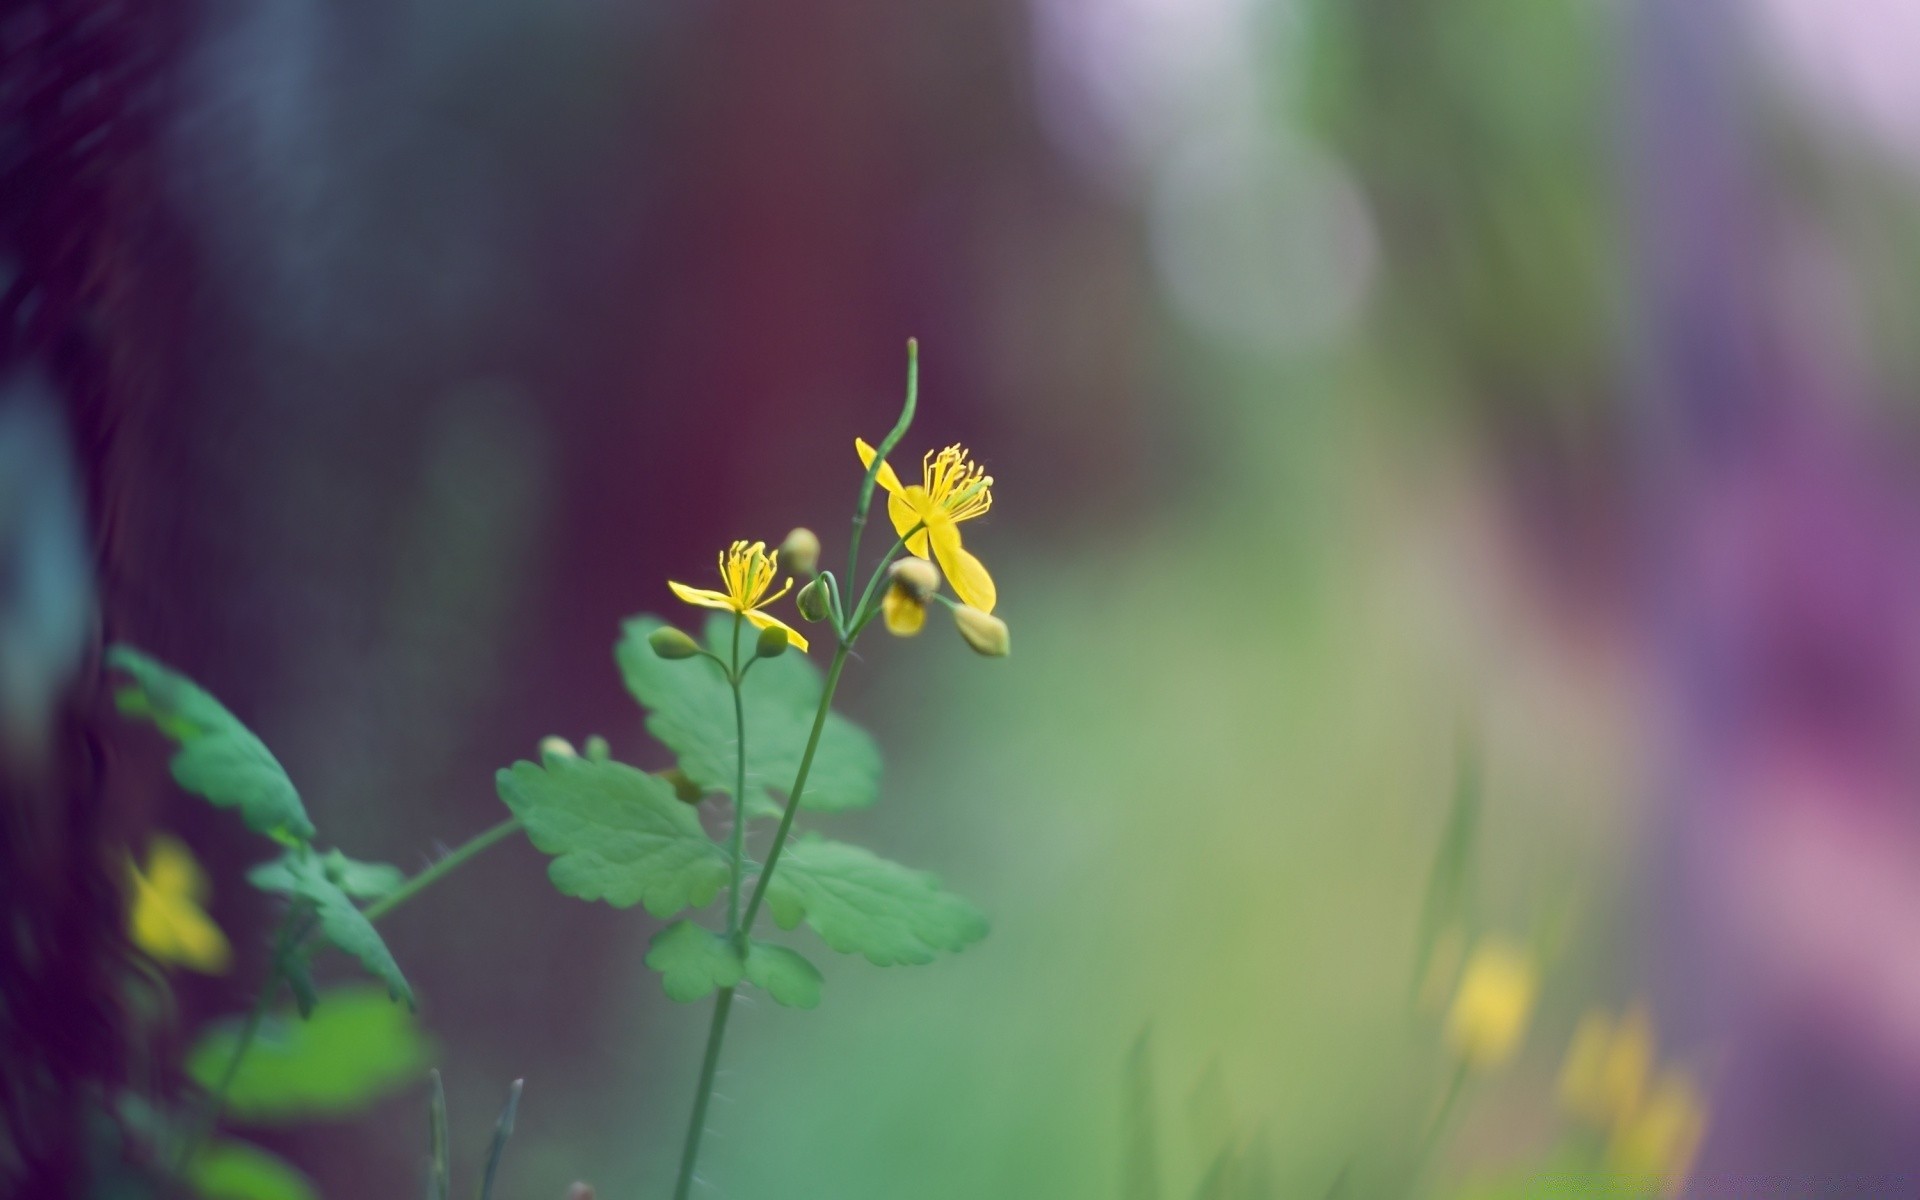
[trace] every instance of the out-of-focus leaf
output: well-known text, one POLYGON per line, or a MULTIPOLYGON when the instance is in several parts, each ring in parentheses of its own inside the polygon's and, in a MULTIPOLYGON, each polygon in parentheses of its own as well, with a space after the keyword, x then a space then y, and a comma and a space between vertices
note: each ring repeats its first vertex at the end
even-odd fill
POLYGON ((646 965, 661 973, 666 994, 679 1003, 696 1001, 721 988, 734 986, 740 982, 745 968, 739 955, 725 937, 683 919, 665 927, 653 939, 645 959, 646 965))
POLYGON ((330 874, 327 856, 297 847, 274 862, 257 867, 248 874, 251 882, 267 890, 282 891, 313 906, 323 936, 336 947, 358 959, 370 973, 386 984, 393 999, 404 999, 411 1008, 415 1005, 414 995, 400 968, 374 926, 330 874))
POLYGON ((1463 927, 1471 918, 1472 867, 1481 803, 1481 786, 1477 748, 1463 735, 1459 744, 1455 782, 1447 820, 1435 857, 1420 918, 1411 985, 1417 992, 1426 980, 1443 933, 1451 927, 1463 927))
POLYGON ((808 834, 791 843, 778 863, 765 897, 778 925, 791 930, 804 919, 829 946, 842 953, 859 953, 880 966, 931 963, 939 950, 958 951, 985 936, 989 927, 985 916, 966 900, 942 888, 936 876, 888 861, 863 848, 808 834))
POLYGON ((543 765, 522 761, 496 775, 498 795, 522 821, 533 845, 554 857, 548 874, 560 892, 586 900, 602 899, 619 908, 641 903, 659 918, 709 903, 731 876, 727 854, 702 830, 696 810, 678 800, 670 783, 620 762, 553 756, 543 765))
MULTIPOLYGON (((665 623, 650 615, 627 620, 615 656, 629 692, 648 710, 647 730, 678 755, 680 768, 701 790, 732 793, 736 785, 737 734, 732 692, 722 672, 706 659, 664 660, 654 653, 646 638, 665 623)), ((756 663, 741 686, 747 733, 747 810, 756 815, 780 811, 764 794, 769 791, 785 794, 792 785, 809 736, 823 688, 821 672, 803 653, 789 653, 756 663)), ((836 811, 870 806, 877 799, 881 762, 878 748, 867 733, 837 714, 828 714, 801 803, 807 810, 836 811)), ((732 661, 733 618, 721 615, 709 621, 705 634, 708 648, 724 661, 732 661)), ((741 636, 741 662, 753 656, 753 630, 749 625, 741 636)))
MULTIPOLYGON (((406 876, 398 867, 385 863, 363 862, 349 858, 336 848, 317 855, 320 871, 352 899, 367 901, 382 899, 403 884, 406 876)), ((249 882, 262 890, 291 894, 300 892, 293 874, 284 858, 254 867, 248 874, 249 882)))
POLYGON ((816 1008, 821 998, 822 976, 818 969, 802 955, 786 947, 760 941, 754 941, 749 944, 745 965, 745 977, 755 985, 768 992, 777 1003, 785 1006, 806 1009, 816 1008))
MULTIPOLYGON (((434 1051, 416 1017, 392 1003, 378 987, 358 985, 326 990, 309 1020, 282 1018, 265 1022, 239 1067, 228 1091, 225 1110, 230 1119, 244 1123, 273 1124, 349 1114, 421 1078, 434 1051)), ((228 1021, 214 1027, 197 1039, 187 1057, 187 1072, 202 1088, 213 1089, 229 1064, 239 1033, 239 1023, 228 1021)))
POLYGON ((133 682, 116 693, 116 703, 122 714, 148 720, 180 746, 171 763, 171 772, 179 786, 221 807, 236 807, 249 828, 288 845, 308 842, 316 833, 294 786, 267 746, 213 697, 184 676, 130 647, 118 644, 107 651, 107 666, 130 677, 133 682))
POLYGON ((228 1139, 217 1139, 201 1147, 188 1169, 189 1183, 204 1200, 319 1200, 319 1192, 313 1181, 284 1159, 249 1143, 228 1139))

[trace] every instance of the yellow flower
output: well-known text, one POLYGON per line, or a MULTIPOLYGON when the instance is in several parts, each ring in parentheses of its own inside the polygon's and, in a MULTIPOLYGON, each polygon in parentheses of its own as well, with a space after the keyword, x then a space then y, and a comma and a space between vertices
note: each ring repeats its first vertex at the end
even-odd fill
POLYGON ((1704 1104, 1688 1078, 1678 1071, 1664 1072, 1630 1119, 1617 1126, 1608 1146, 1608 1160, 1615 1171, 1632 1180, 1645 1183, 1661 1181, 1668 1196, 1679 1193, 1704 1133, 1706 1122, 1704 1104))
POLYGON ((1558 1095, 1564 1108, 1592 1124, 1603 1126, 1626 1121, 1639 1105, 1653 1066, 1655 1049, 1650 1017, 1644 1007, 1635 1007, 1615 1025, 1602 1012, 1591 1012, 1583 1016, 1576 1030, 1558 1080, 1558 1095))
MULTIPOLYGON (((979 560, 963 548, 958 525, 986 513, 991 508, 993 479, 969 459, 963 446, 955 445, 924 456, 922 483, 904 487, 890 465, 882 461, 874 478, 888 493, 888 512, 897 532, 905 538, 908 551, 919 558, 936 560, 961 601, 990 614, 998 598, 993 580, 979 560)), ((856 438, 856 449, 864 466, 872 465, 876 452, 866 441, 856 438)))
POLYGON ((759 610, 785 594, 793 586, 790 578, 776 593, 766 594, 778 572, 778 552, 768 555, 763 542, 736 541, 719 556, 720 573, 726 586, 726 593, 694 588, 670 580, 668 585, 680 599, 690 604, 739 613, 757 629, 777 628, 784 631, 791 645, 804 652, 809 648, 805 637, 779 620, 759 610))
POLYGON ((129 857, 128 868, 134 891, 129 930, 134 943, 158 962, 181 965, 203 973, 224 973, 230 962, 230 948, 226 938, 200 907, 209 893, 207 878, 183 842, 163 834, 151 842, 145 873, 129 857))
POLYGON ((1505 1063, 1517 1051, 1529 1020, 1538 984, 1530 959, 1521 949, 1504 939, 1491 937, 1481 940, 1466 964, 1445 1027, 1447 1043, 1466 1065, 1478 1069, 1493 1069, 1505 1063))

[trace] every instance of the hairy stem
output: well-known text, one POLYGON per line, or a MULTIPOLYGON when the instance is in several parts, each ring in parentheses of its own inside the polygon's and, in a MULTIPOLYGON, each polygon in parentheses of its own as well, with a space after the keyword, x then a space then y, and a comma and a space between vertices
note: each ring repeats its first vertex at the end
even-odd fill
POLYGON ((503 840, 521 828, 521 820, 515 815, 477 835, 409 879, 392 893, 368 906, 362 911, 369 921, 375 922, 491 846, 503 840))
POLYGON ((746 743, 742 674, 739 663, 741 627, 744 623, 744 615, 736 613, 733 635, 733 665, 729 675, 736 718, 737 771, 733 805, 733 826, 730 839, 731 884, 728 907, 727 932, 729 940, 735 939, 739 932, 740 901, 743 889, 744 836, 747 819, 745 809, 746 743))
MULTIPOLYGON (((906 392, 901 413, 895 425, 877 448, 875 455, 864 476, 858 494, 855 513, 852 521, 847 578, 850 584, 857 574, 860 541, 866 522, 879 469, 910 427, 917 405, 917 382, 918 374, 917 339, 908 339, 909 368, 906 392)), ((838 630, 843 641, 849 636, 849 630, 844 627, 838 630)))
POLYGON ((692 1112, 682 1154, 673 1200, 686 1200, 692 1183, 721 1048, 735 992, 735 987, 727 987, 717 992, 692 1112))
POLYGON ((851 639, 838 641, 807 743, 784 811, 740 925, 740 936, 749 935, 800 806, 811 767, 841 674, 852 647, 851 639))

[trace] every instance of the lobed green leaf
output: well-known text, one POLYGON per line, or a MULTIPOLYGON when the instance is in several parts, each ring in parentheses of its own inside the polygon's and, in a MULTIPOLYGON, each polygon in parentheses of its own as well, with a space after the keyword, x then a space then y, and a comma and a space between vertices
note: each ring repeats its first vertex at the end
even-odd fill
MULTIPOLYGON (((336 848, 317 855, 322 873, 342 891, 356 900, 371 901, 384 898, 405 882, 405 874, 398 867, 384 863, 363 862, 349 858, 336 848)), ((296 895, 299 891, 294 873, 285 857, 258 866, 249 871, 247 878, 255 887, 271 892, 296 895)))
POLYGON ((989 927, 986 917, 966 900, 942 888, 936 876, 883 859, 864 848, 808 834, 789 844, 765 892, 768 906, 779 926, 790 930, 804 920, 829 946, 840 953, 859 953, 879 966, 930 963, 941 950, 956 952, 985 936, 989 927))
POLYGON ((498 795, 521 820, 532 843, 553 857, 548 876, 560 892, 585 900, 603 900, 619 908, 641 903, 658 918, 709 903, 730 878, 728 855, 702 829, 696 809, 676 799, 671 783, 622 763, 553 755, 543 764, 522 761, 496 774, 498 795))
POLYGON ((149 721, 180 746, 169 767, 179 786, 221 807, 237 807, 248 828, 289 845, 309 842, 316 831, 293 784, 266 745, 213 697, 184 676, 133 648, 116 644, 107 651, 106 666, 129 676, 133 682, 116 692, 116 705, 123 714, 149 721))
MULTIPOLYGON (((264 1023, 248 1054, 241 1061, 228 1092, 224 1111, 234 1120, 254 1124, 279 1124, 348 1114, 419 1080, 435 1050, 415 1017, 391 1003, 378 987, 358 985, 326 990, 309 1020, 279 1019, 264 1023)), ((187 1056, 186 1071, 202 1088, 213 1089, 230 1061, 241 1029, 238 1021, 225 1021, 214 1026, 194 1043, 187 1056)))
POLYGON ((665 993, 678 1003, 696 1001, 719 989, 739 984, 746 967, 728 938, 683 919, 670 924, 654 936, 645 959, 646 965, 661 973, 665 993))
POLYGON ((816 1008, 820 1001, 823 979, 818 969, 802 955, 786 947, 754 940, 749 945, 745 963, 745 976, 753 984, 768 992, 777 1003, 785 1006, 806 1009, 816 1008))
MULTIPOLYGON (((646 639, 665 623, 653 616, 637 616, 626 621, 614 654, 629 692, 648 710, 647 730, 678 755, 680 768, 702 791, 734 792, 737 763, 736 720, 731 689, 720 668, 703 658, 668 661, 655 654, 646 639)), ((821 672, 804 654, 790 653, 756 662, 741 686, 747 733, 747 812, 757 815, 780 811, 767 792, 787 793, 797 773, 824 688, 821 672)), ((869 734, 838 714, 827 715, 801 805, 811 811, 839 811, 870 806, 877 800, 882 758, 869 734)), ((705 631, 708 648, 724 661, 732 661, 734 618, 724 615, 711 618, 705 631)), ((753 657, 754 631, 749 625, 741 633, 741 662, 753 657)))

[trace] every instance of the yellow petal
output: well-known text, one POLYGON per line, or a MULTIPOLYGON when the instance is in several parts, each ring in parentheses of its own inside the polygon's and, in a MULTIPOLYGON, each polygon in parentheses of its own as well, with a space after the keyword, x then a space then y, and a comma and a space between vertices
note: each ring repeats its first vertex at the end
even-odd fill
MULTIPOLYGON (((889 464, 883 460, 875 476, 876 482, 891 495, 898 495, 902 490, 902 486, 896 474, 889 464)), ((871 466, 876 450, 862 439, 856 438, 856 450, 864 467, 871 466)))
MULTIPOLYGON (((916 508, 914 501, 916 495, 924 501, 925 491, 919 485, 915 485, 903 494, 891 494, 888 499, 889 516, 898 534, 904 536, 922 524, 924 507, 916 508)), ((930 557, 927 534, 923 528, 906 538, 906 547, 911 554, 924 559, 930 557)))
POLYGON ((737 611, 737 607, 727 595, 709 590, 694 588, 672 581, 668 581, 669 588, 682 600, 693 605, 737 611))
POLYGON ((918 634, 924 625, 926 609, 925 604, 919 601, 905 588, 898 586, 889 586, 882 599, 882 613, 885 625, 889 632, 897 636, 906 637, 918 634))
POLYGON ((230 960, 230 946, 222 931, 197 907, 183 903, 171 907, 168 912, 177 948, 175 961, 197 971, 208 974, 221 974, 227 970, 230 960))
POLYGON ((979 560, 963 549, 957 526, 949 521, 936 522, 929 530, 934 554, 954 591, 963 602, 985 613, 991 613, 997 601, 997 591, 993 580, 979 560))
POLYGON ((230 961, 230 948, 224 935, 194 903, 182 897, 165 895, 157 890, 135 870, 133 874, 135 889, 134 904, 129 923, 130 935, 135 944, 158 962, 184 965, 206 973, 224 973, 230 961))
POLYGON ((185 896, 197 901, 205 899, 208 889, 207 878, 185 844, 169 835, 158 835, 151 841, 145 878, 155 891, 165 896, 185 896))
POLYGON ((1482 940, 1467 963, 1444 1029, 1447 1043, 1467 1066, 1483 1070, 1499 1067, 1512 1057, 1523 1040, 1537 990, 1537 978, 1531 962, 1523 950, 1504 939, 1490 937, 1482 940))
POLYGON ((778 619, 758 610, 745 612, 745 619, 757 629, 778 628, 786 633, 790 646, 804 653, 809 648, 807 639, 796 630, 778 619))

